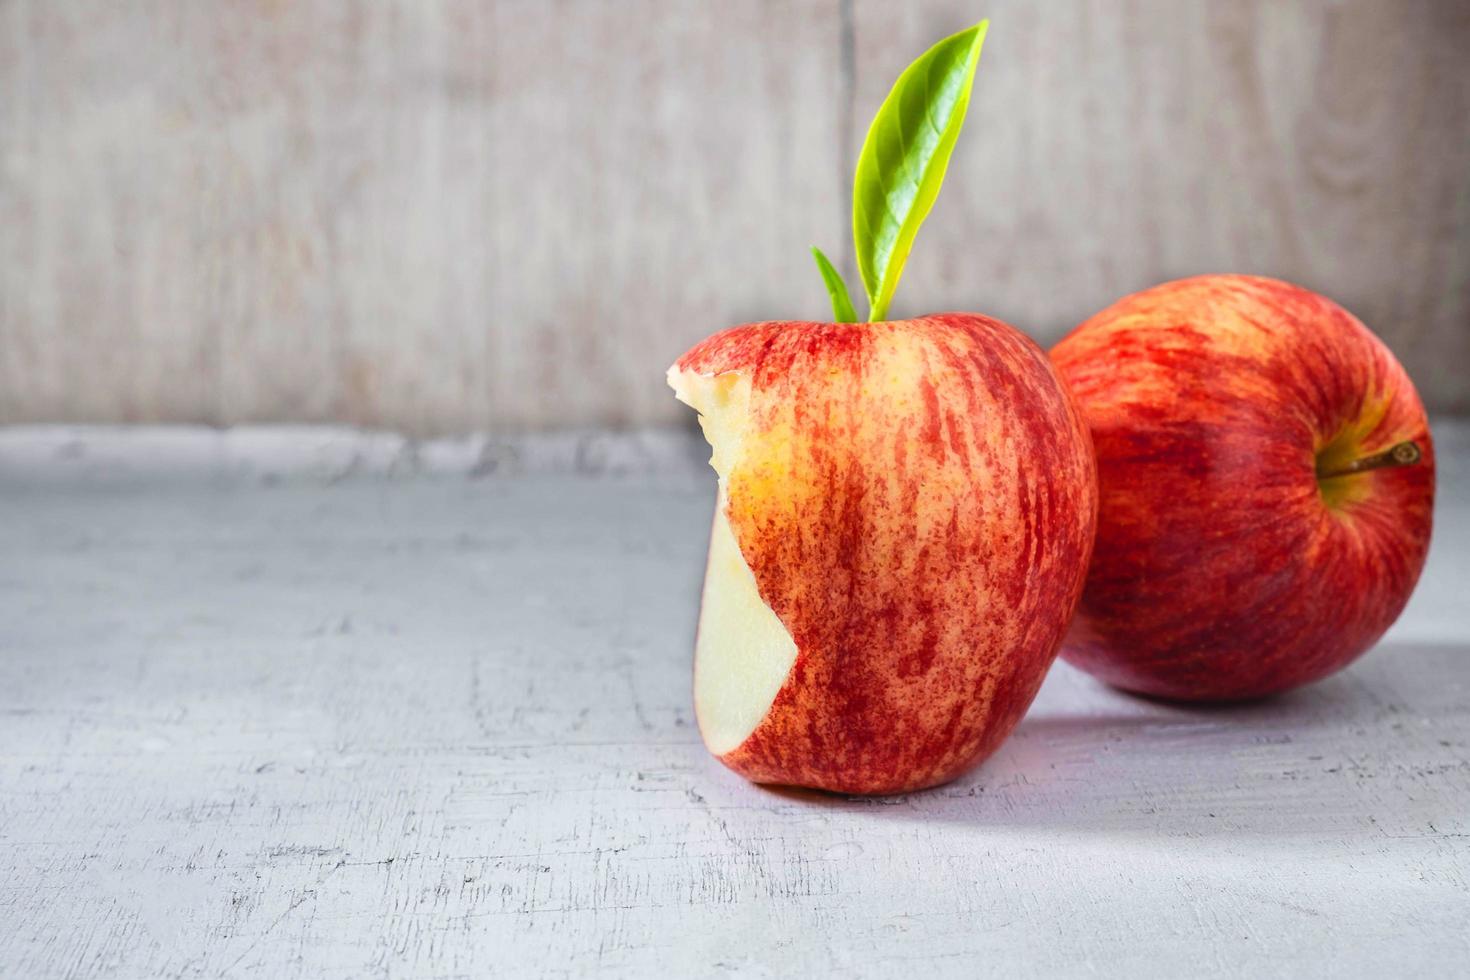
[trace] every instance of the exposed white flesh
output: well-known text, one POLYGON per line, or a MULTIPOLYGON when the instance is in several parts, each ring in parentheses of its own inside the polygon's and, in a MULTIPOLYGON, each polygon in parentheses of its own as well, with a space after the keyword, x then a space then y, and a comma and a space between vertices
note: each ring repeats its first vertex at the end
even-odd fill
POLYGON ((698 411, 702 429, 712 448, 711 464, 719 476, 719 489, 711 536, 695 654, 694 707, 704 741, 711 752, 720 756, 740 746, 766 715, 796 660, 797 648, 785 627, 760 595, 754 575, 743 556, 727 516, 727 481, 742 457, 748 436, 750 381, 733 371, 712 377, 671 369, 667 377, 678 398, 698 411))

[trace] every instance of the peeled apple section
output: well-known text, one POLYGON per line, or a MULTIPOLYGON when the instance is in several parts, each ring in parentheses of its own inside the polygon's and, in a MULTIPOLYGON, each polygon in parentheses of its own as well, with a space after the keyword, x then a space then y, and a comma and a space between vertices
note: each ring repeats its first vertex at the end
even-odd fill
POLYGON ((670 370, 668 379, 678 398, 695 409, 712 452, 711 464, 718 474, 719 487, 709 549, 696 646, 694 692, 696 714, 704 741, 711 752, 721 756, 737 748, 764 719, 796 660, 797 648, 786 628, 760 594, 755 578, 743 556, 728 517, 727 483, 730 474, 740 463, 748 434, 750 380, 733 371, 712 376, 670 370))

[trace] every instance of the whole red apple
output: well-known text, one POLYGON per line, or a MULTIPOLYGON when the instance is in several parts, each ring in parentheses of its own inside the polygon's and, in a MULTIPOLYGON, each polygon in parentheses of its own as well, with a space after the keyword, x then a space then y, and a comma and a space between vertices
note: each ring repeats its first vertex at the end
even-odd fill
POLYGON ((952 314, 877 323, 769 322, 732 328, 700 342, 668 371, 679 399, 698 409, 720 479, 695 655, 695 710, 707 747, 729 767, 755 781, 809 786, 850 793, 891 793, 950 781, 993 751, 1030 705, 1062 639, 1082 586, 1096 518, 1096 475, 1086 429, 1042 350, 1010 326, 980 315, 952 314))
POLYGON ((1354 317, 1327 298, 1282 281, 1219 274, 1176 281, 1127 297, 1083 323, 1050 352, 1090 426, 1097 456, 1101 502, 1095 551, 1079 611, 1063 650, 1063 658, 1120 688, 1180 700, 1232 700, 1267 695, 1323 678, 1361 656, 1399 616, 1417 580, 1429 544, 1434 487, 1434 457, 1424 410, 1409 378, 1388 349, 1354 317))

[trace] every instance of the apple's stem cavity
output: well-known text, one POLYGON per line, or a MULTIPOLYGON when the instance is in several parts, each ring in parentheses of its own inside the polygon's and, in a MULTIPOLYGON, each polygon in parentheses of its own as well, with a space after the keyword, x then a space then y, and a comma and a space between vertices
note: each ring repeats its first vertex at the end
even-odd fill
POLYGON ((1416 464, 1422 459, 1422 450, 1416 442, 1411 440, 1398 443, 1384 451, 1336 465, 1330 463, 1324 466, 1324 460, 1319 460, 1316 473, 1318 479, 1322 480, 1348 476, 1381 468, 1400 467, 1416 464))

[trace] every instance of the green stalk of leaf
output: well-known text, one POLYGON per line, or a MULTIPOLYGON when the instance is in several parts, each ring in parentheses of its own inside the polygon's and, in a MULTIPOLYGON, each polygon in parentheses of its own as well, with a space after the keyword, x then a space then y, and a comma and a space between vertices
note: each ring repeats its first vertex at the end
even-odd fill
POLYGON ((849 295, 846 285, 840 274, 818 247, 813 246, 811 250, 828 291, 831 300, 836 322, 845 323, 857 322, 858 318, 849 295))
MULTIPOLYGON (((934 45, 901 74, 870 125, 856 168, 853 196, 853 227, 857 261, 869 301, 869 323, 884 320, 918 230, 934 204, 965 116, 988 21, 983 21, 934 45)), ((839 323, 856 320, 841 277, 821 253, 814 251, 839 323)))

